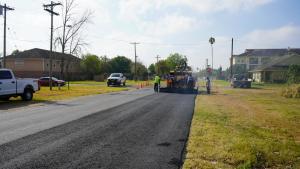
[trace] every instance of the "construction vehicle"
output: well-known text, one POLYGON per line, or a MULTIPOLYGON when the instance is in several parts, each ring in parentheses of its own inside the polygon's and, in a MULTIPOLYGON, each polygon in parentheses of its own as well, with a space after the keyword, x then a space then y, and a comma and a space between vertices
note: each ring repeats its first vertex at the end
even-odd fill
POLYGON ((188 69, 186 62, 183 62, 181 65, 177 66, 175 70, 168 72, 170 73, 166 75, 166 87, 162 87, 160 88, 160 92, 177 93, 198 93, 198 89, 196 86, 196 84, 197 78, 192 76, 192 71, 188 69))

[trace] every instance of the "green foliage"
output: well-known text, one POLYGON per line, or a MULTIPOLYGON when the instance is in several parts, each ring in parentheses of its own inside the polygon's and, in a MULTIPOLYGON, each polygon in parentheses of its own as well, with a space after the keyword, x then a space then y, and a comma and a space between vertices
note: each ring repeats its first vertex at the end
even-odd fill
POLYGON ((169 73, 171 69, 167 61, 168 60, 160 60, 156 65, 156 74, 162 75, 165 74, 169 73))
MULTIPOLYGON (((137 76, 138 80, 143 80, 147 79, 148 74, 148 70, 147 69, 142 63, 138 62, 137 61, 136 66, 137 76)), ((131 74, 133 75, 135 72, 135 65, 133 62, 131 65, 131 74)))
POLYGON ((300 65, 290 65, 287 73, 288 79, 288 83, 291 84, 300 83, 300 65))
POLYGON ((81 62, 81 67, 83 72, 87 74, 88 78, 88 79, 92 79, 94 78, 92 77, 98 73, 100 73, 100 68, 101 62, 98 56, 91 54, 86 54, 88 55, 84 55, 81 62))
POLYGON ((20 52, 17 48, 16 50, 12 51, 11 55, 15 55, 19 53, 20 52))
POLYGON ((111 67, 111 72, 119 73, 123 73, 128 76, 131 72, 131 65, 132 61, 124 56, 118 56, 114 58, 109 61, 109 63, 111 67))
POLYGON ((155 72, 155 64, 151 64, 148 68, 148 69, 150 73, 150 75, 151 75, 155 74, 156 70, 155 72))
POLYGON ((187 60, 186 56, 182 55, 178 53, 174 53, 176 54, 170 54, 166 60, 168 68, 171 70, 175 70, 178 67, 183 67, 183 64, 184 66, 186 62, 187 64, 187 60))

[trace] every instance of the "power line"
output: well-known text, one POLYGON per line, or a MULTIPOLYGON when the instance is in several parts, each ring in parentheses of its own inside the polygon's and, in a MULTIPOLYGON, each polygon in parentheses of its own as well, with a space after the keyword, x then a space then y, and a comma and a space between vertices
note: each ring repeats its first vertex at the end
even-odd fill
POLYGON ((53 42, 53 15, 59 16, 58 15, 60 14, 55 12, 54 11, 54 7, 59 5, 63 5, 60 3, 55 3, 52 1, 51 0, 51 4, 46 4, 46 5, 44 4, 43 6, 45 11, 49 12, 51 15, 51 26, 50 43, 50 58, 49 75, 49 82, 50 90, 52 90, 52 54, 53 50, 52 52, 53 43, 52 40, 53 42))

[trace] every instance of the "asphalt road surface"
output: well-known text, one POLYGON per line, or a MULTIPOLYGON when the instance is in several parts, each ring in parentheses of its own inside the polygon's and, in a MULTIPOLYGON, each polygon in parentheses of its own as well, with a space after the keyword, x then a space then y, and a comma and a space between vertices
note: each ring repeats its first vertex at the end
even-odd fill
MULTIPOLYGON (((0 145, 0 168, 20 168, 24 169, 41 168, 92 168, 115 169, 156 169, 179 168, 182 164, 181 160, 188 134, 193 112, 195 95, 185 94, 175 94, 160 93, 145 96, 118 106, 96 112, 75 120, 44 130, 38 132, 0 145)), ((77 110, 73 110, 75 114, 77 110)))

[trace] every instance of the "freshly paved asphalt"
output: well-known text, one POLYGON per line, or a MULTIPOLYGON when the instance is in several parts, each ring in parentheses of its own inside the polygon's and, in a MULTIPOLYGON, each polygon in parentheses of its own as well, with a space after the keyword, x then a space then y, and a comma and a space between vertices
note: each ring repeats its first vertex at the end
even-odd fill
MULTIPOLYGON (((39 168, 87 168, 120 169, 154 169, 179 168, 181 164, 182 153, 184 149, 188 134, 193 112, 195 95, 185 94, 173 94, 162 93, 158 94, 143 94, 135 99, 124 104, 104 109, 94 112, 97 108, 89 107, 93 105, 83 105, 86 98, 77 103, 86 108, 86 111, 93 112, 88 115, 88 113, 76 120, 70 121, 48 129, 42 129, 37 133, 33 133, 24 137, 14 140, 7 141, 0 146, 0 168, 20 168, 24 169, 39 168)), ((2 124, 5 120, 1 121, 0 132, 0 137, 2 130, 12 127, 14 122, 18 122, 18 118, 7 123, 8 127, 2 124)), ((70 108, 72 109, 64 108, 62 112, 67 110, 71 113, 75 113, 84 109, 70 108)), ((32 125, 42 125, 35 121, 34 115, 30 118, 33 119, 32 125)), ((55 111, 47 110, 57 115, 55 111)))

